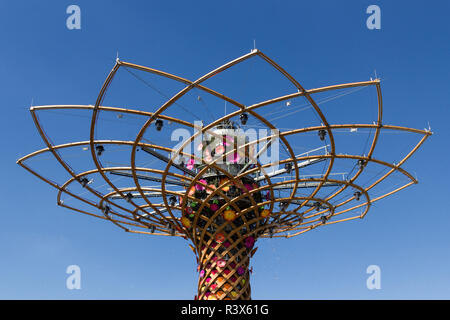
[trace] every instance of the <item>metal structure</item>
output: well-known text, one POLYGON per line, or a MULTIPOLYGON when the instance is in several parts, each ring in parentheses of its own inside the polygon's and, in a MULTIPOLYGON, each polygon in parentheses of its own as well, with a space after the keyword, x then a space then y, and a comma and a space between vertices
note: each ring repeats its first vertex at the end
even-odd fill
POLYGON ((95 105, 59 105, 31 107, 31 114, 46 147, 18 160, 18 164, 58 190, 57 203, 62 207, 110 221, 127 232, 180 237, 190 240, 199 266, 198 299, 251 299, 249 260, 256 250, 255 243, 258 238, 293 237, 322 226, 362 218, 366 215, 372 203, 397 192, 418 181, 401 167, 431 134, 430 130, 422 130, 382 124, 383 111, 380 83, 379 79, 330 86, 306 90, 289 73, 259 50, 254 49, 248 54, 225 64, 194 81, 151 68, 117 60, 101 89, 95 105), (293 93, 250 105, 246 105, 202 85, 206 80, 252 57, 261 58, 290 81, 297 90, 293 93), (124 67, 167 78, 184 85, 183 89, 169 99, 154 112, 103 106, 102 101, 109 86, 118 70, 124 67), (358 87, 374 87, 377 93, 378 107, 377 122, 370 124, 330 124, 312 96, 319 93, 358 87), (85 110, 92 113, 89 140, 57 145, 52 144, 36 114, 46 110, 85 110), (179 118, 165 115, 165 111, 174 106, 181 97, 194 88, 225 101, 239 109, 202 126, 179 118), (305 98, 320 119, 322 125, 280 131, 257 111, 263 107, 299 97, 305 98), (143 117, 145 121, 134 141, 96 139, 95 134, 100 112, 143 117), (381 130, 400 131, 418 134, 421 138, 408 154, 395 165, 373 156, 381 130), (336 130, 373 129, 373 140, 366 155, 341 154, 336 148, 334 136, 336 130), (174 123, 197 131, 177 149, 148 142, 144 138, 144 132, 152 130, 164 130, 165 123, 174 123), (26 163, 30 160, 45 153, 53 155, 71 177, 65 183, 59 184, 42 175, 26 163), (255 119, 277 134, 239 144, 235 143, 241 136, 235 117, 244 125, 250 117, 255 119), (82 147, 90 151, 94 168, 83 172, 75 172, 60 151, 82 147), (321 142, 327 140, 325 145, 309 153, 296 155, 286 138, 313 132, 321 142), (112 145, 125 146, 131 149, 129 166, 104 166, 100 160, 112 145), (267 172, 275 163, 261 163, 259 155, 271 146, 276 138, 290 156, 276 162, 281 169, 267 172), (409 180, 405 184, 375 198, 370 198, 369 191, 395 172, 403 175, 409 180), (385 167, 387 172, 368 186, 358 185, 357 180, 370 162, 385 167), (355 162, 355 173, 342 179, 336 179, 332 172, 334 163, 341 159, 355 162), (136 160, 138 151, 156 159, 166 166, 163 170, 138 165, 136 160), (320 162, 326 164, 324 172, 318 176, 301 176, 302 169, 320 162), (94 175, 100 176, 110 189, 107 193, 94 189, 89 178, 94 175), (184 152, 184 148, 199 137, 206 137, 198 148, 201 155, 184 152), (112 177, 121 176, 133 184, 127 187, 117 187, 112 177), (78 200, 83 206, 72 206, 61 200, 64 194, 78 200), (336 189, 325 197, 319 192, 329 186, 336 189), (157 187, 147 187, 142 184, 146 181, 157 183, 157 187), (82 187, 78 193, 70 190, 77 184, 82 187), (350 191, 350 195, 342 200, 334 201, 350 191), (95 200, 83 196, 87 191, 95 200), (257 153, 255 148, 257 144, 261 146, 257 153))

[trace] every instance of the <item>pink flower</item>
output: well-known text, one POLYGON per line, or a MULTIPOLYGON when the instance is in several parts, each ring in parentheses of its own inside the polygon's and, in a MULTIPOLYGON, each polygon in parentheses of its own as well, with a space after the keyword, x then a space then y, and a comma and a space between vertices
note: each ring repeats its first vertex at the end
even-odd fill
POLYGON ((225 140, 224 138, 224 145, 227 146, 231 145, 234 141, 234 138, 229 136, 224 136, 225 140))
POLYGON ((240 156, 236 153, 232 153, 234 154, 229 154, 227 157, 227 162, 232 163, 236 163, 240 160, 240 156))
POLYGON ((220 269, 221 268, 225 267, 226 264, 225 260, 221 259, 217 261, 217 265, 220 269))
POLYGON ((191 158, 192 159, 189 159, 186 165, 186 168, 192 170, 194 168, 195 160, 191 158))
POLYGON ((204 158, 204 160, 207 164, 208 163, 212 162, 213 159, 212 158, 209 154, 208 156, 204 158))
POLYGON ((225 149, 226 148, 222 145, 218 145, 215 149, 215 153, 218 155, 220 155, 224 153, 225 149))
MULTIPOLYGON (((205 190, 205 186, 204 186, 200 184, 196 184, 195 188, 197 191, 201 191, 205 190)), ((205 184, 206 186, 207 182, 207 181, 203 179, 200 179, 199 182, 205 184)))
POLYGON ((200 275, 200 278, 204 277, 205 273, 205 270, 201 270, 200 273, 199 277, 200 275))
POLYGON ((210 209, 215 212, 216 211, 220 208, 219 207, 218 205, 213 203, 213 204, 210 205, 210 209))

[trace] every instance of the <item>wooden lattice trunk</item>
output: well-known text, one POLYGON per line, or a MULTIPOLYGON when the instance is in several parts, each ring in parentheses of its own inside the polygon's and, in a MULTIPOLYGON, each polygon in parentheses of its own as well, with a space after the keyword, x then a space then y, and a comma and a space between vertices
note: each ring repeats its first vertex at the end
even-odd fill
POLYGON ((225 238, 222 242, 214 240, 210 242, 210 247, 203 247, 202 254, 206 254, 203 260, 199 262, 200 274, 198 284, 198 298, 202 300, 206 299, 211 300, 251 300, 250 275, 249 264, 252 253, 254 253, 249 243, 254 241, 252 236, 239 238, 234 242, 231 235, 225 233, 225 238))

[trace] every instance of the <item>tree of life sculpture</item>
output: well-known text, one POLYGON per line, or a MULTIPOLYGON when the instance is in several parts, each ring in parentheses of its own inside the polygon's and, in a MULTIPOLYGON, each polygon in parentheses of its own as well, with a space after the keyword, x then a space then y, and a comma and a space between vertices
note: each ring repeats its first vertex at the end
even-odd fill
POLYGON ((259 50, 254 49, 250 53, 229 62, 193 81, 154 69, 118 60, 101 88, 95 105, 58 105, 31 107, 31 114, 46 147, 18 160, 18 164, 58 190, 57 203, 62 207, 110 221, 127 232, 167 236, 182 237, 189 241, 197 260, 199 276, 197 299, 250 299, 250 259, 256 251, 255 242, 261 238, 294 237, 318 227, 365 217, 372 203, 397 192, 418 181, 401 167, 431 134, 430 130, 422 130, 383 124, 382 119, 382 105, 380 79, 342 84, 306 90, 284 69, 259 50), (207 80, 253 57, 260 58, 289 81, 297 91, 293 93, 246 105, 202 84, 207 80), (148 73, 180 83, 184 87, 153 112, 122 107, 110 107, 102 105, 105 94, 117 72, 121 68, 148 73), (320 93, 371 86, 376 89, 378 112, 376 123, 330 124, 313 96, 320 93), (55 110, 65 112, 80 110, 90 113, 89 140, 59 144, 53 144, 39 120, 37 113, 55 110), (208 123, 201 112, 195 115, 203 121, 195 123, 183 119, 184 112, 178 112, 178 117, 165 114, 185 95, 195 89, 223 101, 237 109, 208 123), (320 125, 283 130, 275 126, 258 111, 265 107, 304 98, 320 120, 320 125), (422 136, 416 145, 398 162, 393 164, 373 156, 380 134, 383 130, 403 132, 422 136), (134 140, 96 139, 99 113, 115 113, 118 119, 128 115, 142 118, 144 122, 134 140), (372 144, 365 155, 341 153, 336 147, 334 135, 338 130, 356 131, 369 128, 373 133, 372 144), (63 183, 58 183, 33 169, 28 162, 44 154, 51 154, 69 175, 69 179, 63 183), (145 133, 162 131, 170 124, 196 131, 175 148, 162 144, 155 143, 144 137, 145 133), (77 172, 62 155, 65 150, 81 148, 90 152, 93 168, 77 172), (288 139, 311 133, 326 145, 300 155, 296 154, 288 139), (102 164, 102 156, 115 146, 129 148, 129 166, 106 166, 102 164), (368 192, 395 173, 401 174, 408 179, 407 183, 374 198, 368 192), (359 185, 357 180, 370 163, 386 168, 386 173, 368 185, 359 185), (249 119, 255 119, 271 133, 263 137, 250 139, 244 129, 249 119), (353 161, 355 172, 339 180, 332 173, 334 163, 341 160, 353 161), (275 144, 283 146, 286 156, 263 162, 261 156, 270 149, 274 151, 275 144), (164 164, 161 168, 139 165, 137 158, 139 152, 164 164), (326 164, 320 175, 301 176, 301 171, 318 163, 326 164), (81 204, 76 206, 62 200, 62 195, 70 196, 81 204), (118 186, 112 176, 126 179, 128 186, 118 186), (104 183, 97 188, 92 185, 92 177, 104 183), (320 191, 332 187, 334 192, 325 195, 320 191), (149 187, 141 185, 148 181, 158 185, 149 187), (189 144, 194 144, 194 151, 187 152, 189 144), (70 189, 81 189, 77 192, 70 189))

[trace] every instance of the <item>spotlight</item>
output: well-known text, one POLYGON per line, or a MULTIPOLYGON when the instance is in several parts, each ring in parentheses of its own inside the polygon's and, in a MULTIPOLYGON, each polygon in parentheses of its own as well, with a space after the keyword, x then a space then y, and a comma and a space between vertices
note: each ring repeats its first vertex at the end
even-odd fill
POLYGON ((364 169, 363 168, 365 164, 365 163, 364 159, 359 159, 358 162, 358 167, 359 165, 360 169, 364 169))
POLYGON ((291 173, 292 167, 292 163, 286 163, 285 165, 285 169, 288 174, 291 173))
POLYGON ((357 190, 354 194, 355 199, 358 201, 360 200, 361 192, 358 191, 357 190))
POLYGON ((323 216, 321 217, 321 221, 324 225, 326 223, 327 219, 327 217, 325 216, 323 216))
POLYGON ((159 120, 156 120, 155 124, 157 131, 161 131, 161 130, 163 126, 163 121, 161 119, 157 119, 159 120))
POLYGON ((241 123, 242 125, 246 125, 246 124, 248 120, 248 114, 244 113, 243 112, 240 116, 241 123))
POLYGON ((326 131, 323 129, 322 129, 318 131, 318 134, 321 141, 324 141, 326 135, 326 131))
POLYGON ((105 149, 104 148, 102 145, 97 145, 95 148, 97 152, 97 156, 101 156, 105 149))
POLYGON ((155 232, 155 227, 153 224, 150 228, 150 232, 153 233, 155 232))
POLYGON ((321 209, 321 205, 320 202, 316 201, 314 204, 314 206, 316 209, 316 211, 319 211, 321 209))
POLYGON ((89 180, 88 179, 84 177, 84 178, 81 179, 80 182, 83 187, 87 187, 86 186, 89 182, 89 180))
POLYGON ((169 201, 171 206, 174 206, 176 202, 176 197, 172 195, 172 196, 169 197, 169 201))
POLYGON ((274 229, 275 228, 271 227, 269 229, 269 237, 272 238, 274 233, 274 229))
POLYGON ((133 197, 134 196, 130 193, 127 193, 126 196, 126 201, 129 202, 130 202, 133 197))
POLYGON ((110 209, 111 208, 107 205, 105 205, 103 209, 104 214, 107 215, 109 213, 110 209))

